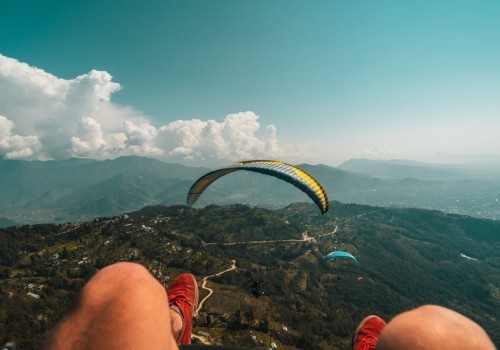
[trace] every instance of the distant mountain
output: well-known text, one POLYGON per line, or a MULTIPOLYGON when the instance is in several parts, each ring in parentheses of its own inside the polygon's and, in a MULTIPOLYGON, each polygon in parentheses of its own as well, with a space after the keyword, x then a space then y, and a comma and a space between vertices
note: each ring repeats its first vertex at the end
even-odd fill
POLYGON ((379 187, 375 187, 370 191, 359 191, 350 193, 350 199, 340 196, 336 199, 372 205, 424 208, 435 209, 451 213, 455 213, 493 219, 500 219, 500 171, 494 167, 471 167, 460 165, 439 165, 400 160, 383 161, 362 159, 354 159, 343 163, 338 167, 345 170, 354 171, 358 174, 370 175, 384 180, 383 185, 379 187))
MULTIPOLYGON (((148 158, 132 156, 103 161, 84 159, 70 159, 63 161, 32 162, 20 161, 0 160, 0 191, 5 194, 0 200, 0 208, 6 217, 16 221, 25 223, 78 221, 100 216, 110 216, 133 210, 137 210, 147 205, 164 204, 162 205, 185 204, 186 196, 191 185, 197 178, 210 170, 206 168, 196 168, 166 163, 148 158)), ((198 201, 197 206, 213 204, 231 204, 236 203, 273 208, 277 208, 299 201, 310 201, 306 195, 289 184, 278 179, 260 174, 245 172, 236 172, 220 179, 210 186, 198 201)), ((339 193, 347 197, 353 188, 367 190, 380 185, 383 181, 363 175, 351 173, 324 165, 314 166, 303 164, 304 169, 315 174, 327 189, 334 188, 333 199, 339 193)))
POLYGON ((13 226, 17 223, 9 219, 2 217, 0 217, 0 228, 13 226))
POLYGON ((148 158, 131 156, 104 161, 84 159, 70 159, 62 161, 32 161, 0 160, 0 209, 5 217, 24 223, 80 220, 100 216, 112 215, 138 209, 146 205, 165 202, 182 203, 179 195, 173 198, 164 191, 173 187, 187 194, 190 183, 210 169, 197 168, 163 162, 148 158), (157 197, 161 193, 167 197, 157 197))
POLYGON ((385 179, 393 179, 416 178, 422 180, 453 180, 477 177, 480 173, 477 169, 456 165, 446 165, 422 163, 408 160, 381 160, 359 159, 351 159, 339 165, 339 169, 366 174, 375 177, 385 179))
MULTIPOLYGON (((212 169, 191 167, 167 163, 152 159, 132 156, 103 161, 84 159, 70 159, 63 161, 34 162, 6 160, 0 160, 0 209, 2 216, 18 223, 60 222, 85 220, 100 216, 110 216, 139 209, 147 205, 161 205, 184 204, 189 188, 196 179, 212 169)), ((489 177, 477 177, 478 172, 468 173, 461 168, 433 166, 407 161, 395 161, 381 162, 361 160, 355 160, 344 163, 338 168, 322 165, 299 164, 299 167, 311 174, 323 185, 330 199, 343 202, 392 207, 409 207, 435 209, 450 213, 462 214, 491 219, 500 219, 500 180, 493 171, 489 177), (389 178, 380 174, 386 174, 395 169, 395 175, 389 178)), ((306 194, 289 184, 276 178, 256 173, 242 171, 229 174, 214 182, 199 199, 195 206, 236 204, 236 203, 275 209, 297 202, 311 202, 306 194)))

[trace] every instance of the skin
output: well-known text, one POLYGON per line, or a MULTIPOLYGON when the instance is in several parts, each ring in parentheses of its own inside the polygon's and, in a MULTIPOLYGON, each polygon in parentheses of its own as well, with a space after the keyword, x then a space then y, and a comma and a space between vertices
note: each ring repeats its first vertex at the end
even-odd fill
POLYGON ((176 341, 182 327, 182 318, 175 312, 169 309, 167 293, 164 287, 141 265, 130 263, 119 263, 107 267, 99 271, 84 287, 76 305, 59 323, 51 333, 44 344, 43 349, 178 349, 176 341))
POLYGON ((426 305, 401 314, 395 317, 384 329, 381 334, 376 346, 377 350, 413 349, 417 350, 424 349, 438 349, 443 350, 450 349, 465 349, 472 350, 476 349, 487 350, 494 350, 495 346, 486 333, 478 324, 466 317, 454 311, 440 306, 432 305, 426 305))
MULTIPOLYGON (((48 335, 42 349, 74 349, 179 349, 176 340, 181 333, 183 322, 182 317, 173 310, 169 309, 167 291, 143 266, 132 263, 118 263, 100 270, 84 287, 76 304, 48 335)), ((426 305, 401 314, 395 317, 383 330, 377 344, 377 350, 414 349, 466 349, 471 350, 478 349, 487 350, 495 348, 485 331, 476 323, 460 314, 440 306, 426 305)))

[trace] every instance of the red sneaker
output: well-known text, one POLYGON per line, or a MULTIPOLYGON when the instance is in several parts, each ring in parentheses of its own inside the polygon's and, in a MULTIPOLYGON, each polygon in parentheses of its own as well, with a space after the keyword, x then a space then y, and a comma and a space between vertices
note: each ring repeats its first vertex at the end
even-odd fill
POLYGON ((381 333, 383 329, 387 324, 384 320, 379 317, 374 315, 371 315, 364 318, 358 326, 356 330, 355 334, 353 338, 353 350, 370 350, 375 349, 376 344, 381 333))
POLYGON ((167 290, 169 301, 169 306, 171 307, 175 305, 181 313, 183 320, 183 328, 178 339, 178 344, 191 344, 191 336, 193 320, 193 314, 198 305, 198 286, 195 278, 192 274, 184 273, 175 278, 174 280, 167 290))

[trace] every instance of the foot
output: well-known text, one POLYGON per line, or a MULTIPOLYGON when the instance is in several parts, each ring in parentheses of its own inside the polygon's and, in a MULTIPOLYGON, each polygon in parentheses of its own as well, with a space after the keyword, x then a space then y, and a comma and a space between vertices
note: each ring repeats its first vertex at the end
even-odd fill
POLYGON ((182 330, 178 338, 178 344, 190 344, 191 342, 192 322, 193 314, 198 304, 198 286, 195 278, 192 274, 186 273, 178 276, 172 283, 168 289, 167 292, 169 300, 169 305, 172 310, 179 313, 182 318, 183 322, 182 330))
POLYGON ((353 338, 353 350, 368 350, 375 349, 376 344, 379 337, 383 329, 386 325, 385 321, 379 317, 374 315, 371 315, 364 318, 358 326, 356 330, 355 334, 353 338))

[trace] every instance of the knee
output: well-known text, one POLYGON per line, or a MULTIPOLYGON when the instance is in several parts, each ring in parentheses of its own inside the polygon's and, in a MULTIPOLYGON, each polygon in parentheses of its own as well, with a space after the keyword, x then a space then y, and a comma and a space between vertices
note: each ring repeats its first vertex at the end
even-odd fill
POLYGON ((491 341, 486 333, 478 324, 466 317, 456 312, 441 306, 433 305, 425 305, 399 315, 389 322, 389 323, 383 331, 377 345, 377 349, 399 349, 403 348, 426 349, 451 349, 456 348, 479 349, 495 349, 491 341))
POLYGON ((131 284, 137 284, 140 282, 147 282, 150 280, 154 280, 154 278, 145 267, 139 264, 127 262, 120 262, 106 267, 100 270, 88 283, 101 284, 110 284, 111 281, 113 285, 118 285, 121 287, 131 284))
POLYGON ((133 293, 139 293, 143 290, 154 291, 165 293, 163 286, 152 276, 146 268, 139 264, 126 262, 121 262, 106 267, 102 269, 93 276, 85 286, 82 291, 81 298, 86 302, 98 303, 104 301, 122 296, 129 296, 133 293))
POLYGON ((93 278, 100 278, 107 279, 112 278, 118 281, 124 281, 128 280, 144 278, 148 278, 151 276, 147 269, 143 266, 139 264, 135 263, 127 262, 120 262, 107 266, 99 271, 93 278))

